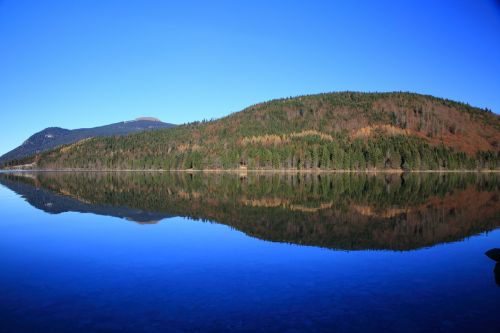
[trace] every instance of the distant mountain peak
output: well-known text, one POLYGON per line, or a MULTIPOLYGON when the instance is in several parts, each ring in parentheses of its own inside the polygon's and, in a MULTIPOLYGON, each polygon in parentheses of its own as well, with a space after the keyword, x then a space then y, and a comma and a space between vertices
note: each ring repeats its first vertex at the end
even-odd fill
POLYGON ((0 165, 13 160, 19 160, 38 153, 49 150, 62 145, 74 143, 81 140, 93 137, 104 137, 125 135, 142 131, 146 131, 164 128, 168 128, 174 126, 173 124, 163 123, 159 119, 151 117, 142 117, 135 120, 106 125, 92 128, 82 128, 71 130, 58 127, 48 127, 41 131, 34 134, 24 141, 22 145, 7 153, 0 157, 0 165))
POLYGON ((146 121, 157 122, 161 122, 161 120, 157 118, 153 117, 139 117, 134 120, 136 121, 146 121))

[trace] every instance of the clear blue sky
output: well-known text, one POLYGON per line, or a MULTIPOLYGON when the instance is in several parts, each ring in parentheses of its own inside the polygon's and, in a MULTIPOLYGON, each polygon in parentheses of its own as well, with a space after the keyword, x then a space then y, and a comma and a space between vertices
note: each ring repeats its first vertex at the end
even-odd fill
POLYGON ((450 98, 500 112, 500 2, 492 0, 470 1, 235 1, 90 1, 32 1, 0 0, 0 111, 2 116, 0 154, 20 144, 31 134, 49 126, 72 128, 96 126, 150 115, 174 123, 221 117, 255 103, 273 98, 339 90, 372 91, 412 91, 450 98))

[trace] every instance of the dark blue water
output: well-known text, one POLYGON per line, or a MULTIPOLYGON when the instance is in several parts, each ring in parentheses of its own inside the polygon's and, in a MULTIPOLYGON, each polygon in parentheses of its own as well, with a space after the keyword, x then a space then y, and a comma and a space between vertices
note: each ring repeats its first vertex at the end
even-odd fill
POLYGON ((33 207, 18 194, 4 187, 0 187, 0 332, 337 332, 458 332, 500 332, 500 288, 495 282, 494 272, 495 262, 484 255, 487 250, 500 246, 500 230, 473 235, 461 240, 408 251, 376 250, 347 251, 260 240, 225 225, 191 220, 181 217, 167 218, 156 224, 140 224, 120 218, 86 213, 67 212, 53 215, 33 207))

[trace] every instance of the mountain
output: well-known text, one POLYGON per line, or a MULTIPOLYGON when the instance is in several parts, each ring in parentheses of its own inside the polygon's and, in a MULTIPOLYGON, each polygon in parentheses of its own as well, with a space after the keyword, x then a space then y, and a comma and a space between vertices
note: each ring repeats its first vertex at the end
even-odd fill
POLYGON ((150 117, 142 117, 132 121, 128 121, 92 128, 84 128, 72 130, 56 127, 47 128, 29 137, 23 144, 0 157, 0 165, 15 160, 21 160, 25 158, 51 149, 63 145, 71 144, 87 138, 96 137, 101 137, 123 135, 142 131, 173 127, 174 125, 162 122, 158 119, 150 117))
POLYGON ((413 173, 397 174, 353 173, 301 174, 251 173, 243 177, 235 173, 200 173, 102 172, 52 172, 24 173, 0 173, 0 184, 16 192, 34 207, 53 215, 70 211, 118 217, 144 224, 151 224, 171 216, 183 216, 191 219, 225 224, 250 236, 264 240, 347 250, 411 250, 459 240, 498 228, 500 224, 500 207, 499 203, 500 175, 480 173, 413 173))
POLYGON ((404 170, 477 169, 497 169, 500 164, 500 117, 490 111, 465 104, 431 96, 402 92, 376 93, 339 92, 280 99, 254 105, 218 120, 197 122, 158 131, 140 133, 119 137, 95 138, 64 146, 31 159, 36 162, 38 168, 55 169, 73 168, 94 169, 296 169, 305 170, 338 169, 363 170, 395 169, 404 170))

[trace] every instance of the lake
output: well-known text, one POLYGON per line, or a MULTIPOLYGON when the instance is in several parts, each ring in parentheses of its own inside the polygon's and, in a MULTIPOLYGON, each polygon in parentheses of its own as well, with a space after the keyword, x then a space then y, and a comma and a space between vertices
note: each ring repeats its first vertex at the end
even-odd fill
POLYGON ((0 173, 0 332, 405 332, 500 332, 500 265, 484 254, 500 245, 500 175, 475 173, 369 174, 173 173, 125 173, 27 172, 23 173, 0 173))

